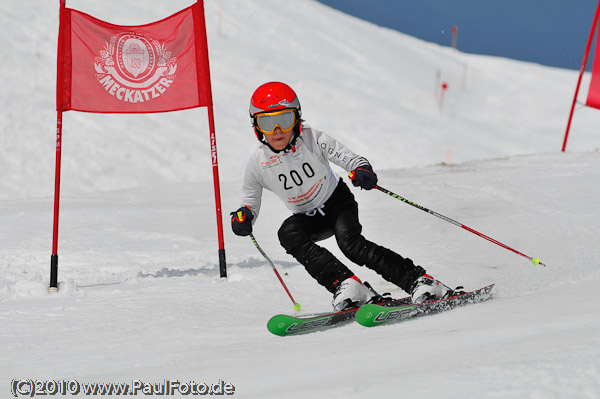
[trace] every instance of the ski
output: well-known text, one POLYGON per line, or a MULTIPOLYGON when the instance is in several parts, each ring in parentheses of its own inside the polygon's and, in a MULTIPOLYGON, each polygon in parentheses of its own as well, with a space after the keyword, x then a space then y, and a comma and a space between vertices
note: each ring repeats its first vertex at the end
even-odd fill
MULTIPOLYGON (((304 334, 340 326, 348 323, 354 320, 359 307, 343 310, 345 311, 298 316, 293 316, 281 314, 271 317, 267 324, 267 328, 273 335, 283 336, 304 334)), ((396 306, 407 305, 411 303, 411 297, 384 301, 376 303, 379 305, 388 304, 392 306, 396 306)))
POLYGON ((484 287, 470 292, 462 293, 442 300, 427 302, 420 304, 412 304, 410 297, 382 301, 375 304, 368 304, 338 312, 321 313, 309 315, 295 316, 281 314, 271 317, 267 324, 267 328, 272 334, 280 336, 297 335, 320 331, 344 325, 356 319, 361 324, 368 327, 399 321, 418 316, 452 309, 456 307, 491 299, 491 291, 495 284, 484 287))
POLYGON ((360 307, 355 313, 355 317, 358 323, 364 326, 370 327, 397 322, 418 316, 440 312, 452 309, 456 307, 484 301, 492 298, 492 290, 494 283, 480 289, 468 292, 463 292, 445 299, 417 304, 410 303, 406 304, 382 303, 384 304, 367 304, 360 307))

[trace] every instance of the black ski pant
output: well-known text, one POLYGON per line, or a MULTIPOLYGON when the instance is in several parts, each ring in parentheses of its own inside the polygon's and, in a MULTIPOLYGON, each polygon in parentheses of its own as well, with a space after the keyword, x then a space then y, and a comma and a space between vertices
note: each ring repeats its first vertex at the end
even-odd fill
POLYGON ((280 242, 287 252, 305 267, 309 274, 333 294, 337 283, 355 274, 330 252, 315 243, 335 235, 338 246, 344 255, 353 262, 361 266, 365 265, 379 274, 386 280, 395 284, 408 293, 413 282, 426 271, 423 268, 415 265, 411 259, 405 258, 390 250, 367 240, 362 234, 362 228, 358 218, 358 205, 346 184, 340 179, 337 188, 322 208, 323 214, 317 212, 313 217, 305 214, 295 214, 286 219, 282 224, 278 232, 280 242))

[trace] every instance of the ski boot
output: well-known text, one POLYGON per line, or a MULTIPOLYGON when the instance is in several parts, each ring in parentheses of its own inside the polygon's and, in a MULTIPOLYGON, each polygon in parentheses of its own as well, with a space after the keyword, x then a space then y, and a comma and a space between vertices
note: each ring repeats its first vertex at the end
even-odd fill
POLYGON ((373 295, 373 292, 366 287, 354 274, 353 276, 344 280, 340 283, 338 283, 332 302, 333 308, 336 312, 361 306, 369 301, 373 295))
POLYGON ((448 298, 454 294, 454 290, 445 285, 428 274, 424 274, 416 279, 411 288, 411 294, 412 302, 416 304, 426 302, 448 298))

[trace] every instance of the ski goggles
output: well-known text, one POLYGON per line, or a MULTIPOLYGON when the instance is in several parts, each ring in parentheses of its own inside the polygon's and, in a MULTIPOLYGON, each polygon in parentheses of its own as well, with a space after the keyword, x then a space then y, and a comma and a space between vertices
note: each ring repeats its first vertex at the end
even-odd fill
POLYGON ((259 114, 255 116, 256 125, 261 132, 267 134, 273 134, 276 128, 279 127, 284 131, 288 131, 294 127, 296 123, 296 114, 294 110, 288 109, 279 111, 259 114))

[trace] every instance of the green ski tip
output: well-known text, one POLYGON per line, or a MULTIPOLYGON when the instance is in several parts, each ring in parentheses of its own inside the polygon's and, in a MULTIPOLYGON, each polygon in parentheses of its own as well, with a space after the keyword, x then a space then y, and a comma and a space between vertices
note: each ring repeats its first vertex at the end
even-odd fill
POLYGON ((280 336, 284 336, 289 334, 287 329, 295 323, 296 319, 293 317, 285 315, 278 315, 273 317, 268 321, 267 326, 268 330, 273 334, 280 336))
MULTIPOLYGON (((297 317, 281 314, 272 317, 267 324, 267 328, 272 334, 282 336, 306 333, 321 329, 330 327, 331 319, 337 314, 327 314, 304 317, 297 317)), ((339 324, 347 319, 344 319, 333 324, 339 324)))
POLYGON ((364 326, 371 327, 376 324, 374 320, 378 313, 379 307, 376 305, 371 304, 367 304, 362 306, 357 313, 356 318, 358 323, 364 326))
POLYGON ((372 304, 367 304, 362 306, 361 306, 356 315, 356 319, 359 324, 368 327, 372 327, 393 320, 399 320, 407 318, 413 315, 416 310, 416 305, 413 304, 394 307, 389 307, 372 304))

